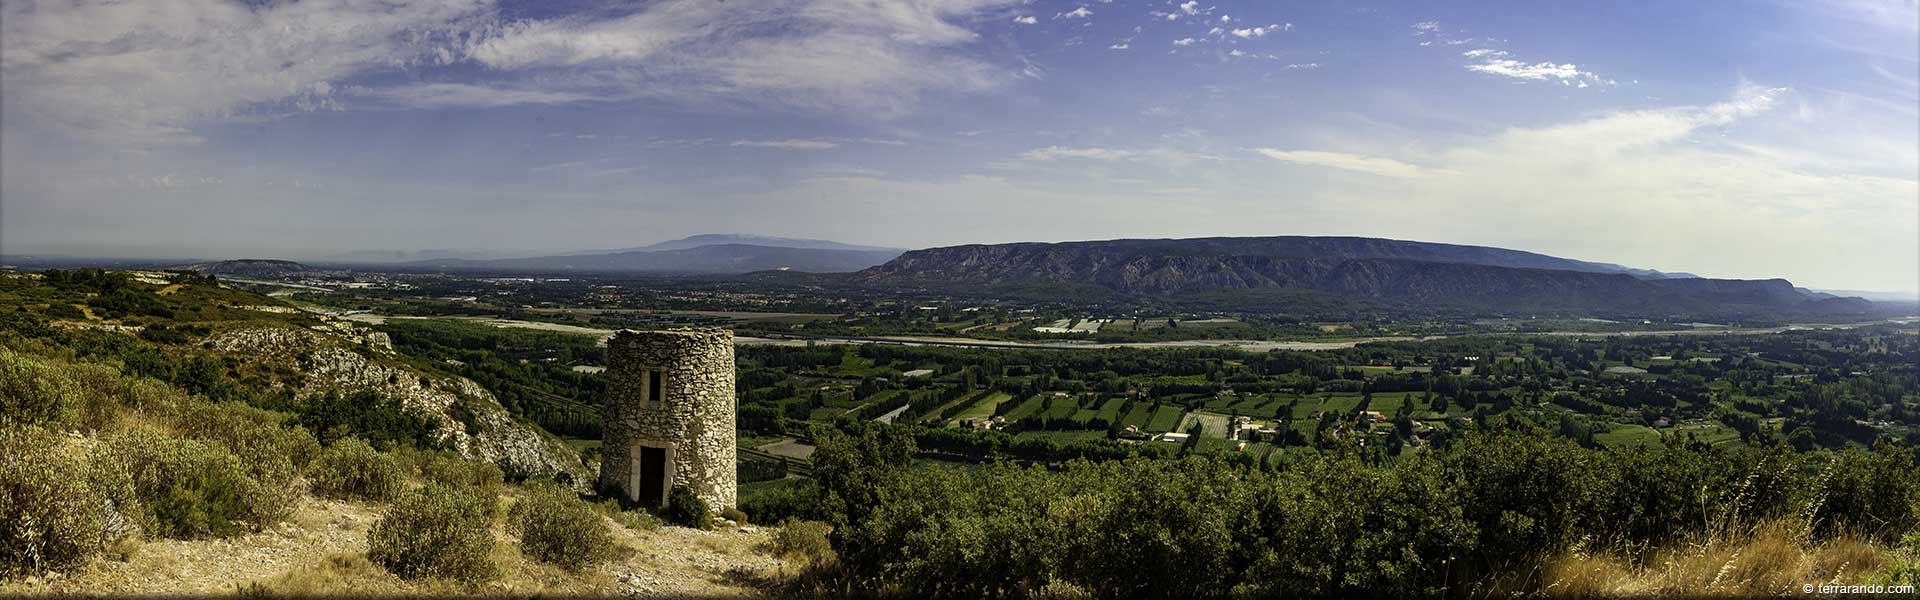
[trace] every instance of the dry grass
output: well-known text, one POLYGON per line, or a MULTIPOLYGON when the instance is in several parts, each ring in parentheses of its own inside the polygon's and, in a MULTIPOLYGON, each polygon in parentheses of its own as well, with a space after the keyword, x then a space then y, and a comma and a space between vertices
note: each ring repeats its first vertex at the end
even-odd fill
POLYGON ((1798 595, 1803 584, 1856 584, 1871 579, 1886 563, 1890 551, 1858 539, 1841 538, 1815 544, 1805 542, 1794 526, 1777 523, 1759 527, 1743 535, 1718 535, 1706 540, 1676 545, 1654 553, 1644 564, 1638 565, 1618 555, 1571 552, 1546 563, 1540 591, 1551 597, 1576 598, 1660 596, 1714 596, 1733 597, 1798 595))
POLYGON ((410 595, 445 596, 468 595, 534 596, 755 597, 762 595, 756 585, 774 581, 781 571, 782 562, 754 549, 770 536, 765 532, 705 531, 643 523, 638 530, 604 519, 621 551, 620 559, 573 572, 523 556, 499 519, 492 525, 496 541, 491 557, 501 574, 489 582, 471 585, 435 580, 405 581, 366 559, 367 532, 388 507, 375 503, 308 498, 291 518, 266 531, 228 539, 131 541, 128 545, 72 571, 51 576, 0 583, 0 595, 200 595, 242 593, 259 596, 410 595))

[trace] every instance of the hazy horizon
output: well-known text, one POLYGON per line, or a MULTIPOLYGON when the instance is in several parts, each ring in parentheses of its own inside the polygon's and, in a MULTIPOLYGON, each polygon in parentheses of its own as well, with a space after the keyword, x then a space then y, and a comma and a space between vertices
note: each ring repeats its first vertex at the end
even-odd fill
POLYGON ((631 247, 697 234, 730 232, 909 248, 975 243, 1212 236, 1348 235, 1498 247, 1710 277, 1787 280, 1814 289, 1920 291, 1920 10, 1912 1, 1734 2, 1636 6, 1441 6, 1410 2, 1284 6, 1255 2, 935 0, 876 4, 846 0, 639 3, 609 7, 570 2, 342 2, 6 3, 0 30, 0 253, 177 258, 326 258, 355 252, 445 250, 496 258, 631 247))

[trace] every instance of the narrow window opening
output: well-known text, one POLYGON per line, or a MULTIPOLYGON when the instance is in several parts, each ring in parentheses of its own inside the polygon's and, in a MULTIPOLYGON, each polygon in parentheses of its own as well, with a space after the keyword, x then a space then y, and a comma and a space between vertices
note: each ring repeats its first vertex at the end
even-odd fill
POLYGON ((662 380, 664 379, 664 372, 659 370, 650 370, 646 372, 647 386, 647 398, 649 402, 660 402, 664 401, 662 380))

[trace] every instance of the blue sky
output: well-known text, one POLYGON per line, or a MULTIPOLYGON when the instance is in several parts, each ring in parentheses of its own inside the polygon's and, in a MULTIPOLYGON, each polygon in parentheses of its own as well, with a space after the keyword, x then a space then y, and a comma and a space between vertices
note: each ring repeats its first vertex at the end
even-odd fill
POLYGON ((497 256, 630 246, 702 232, 744 232, 909 247, 981 242, 1221 235, 1365 235, 1498 246, 1719 277, 1785 277, 1814 288, 1920 290, 1920 13, 1911 0, 1538 3, 1326 2, 706 0, 640 3, 339 0, 280 3, 7 1, 0 19, 0 250, 81 254, 322 257, 350 251, 454 249, 497 256))

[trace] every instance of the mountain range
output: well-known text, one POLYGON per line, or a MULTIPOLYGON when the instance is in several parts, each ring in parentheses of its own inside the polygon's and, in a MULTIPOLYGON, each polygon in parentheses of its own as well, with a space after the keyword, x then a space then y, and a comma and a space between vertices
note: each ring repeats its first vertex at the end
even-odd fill
POLYGON ((734 234, 703 234, 634 248, 581 252, 561 255, 481 260, 465 259, 441 259, 400 263, 399 267, 421 269, 547 272, 620 272, 734 274, 770 270, 787 270, 818 273, 852 272, 881 264, 902 254, 900 249, 856 245, 824 240, 800 239, 734 234))
POLYGON ((915 250, 852 276, 862 284, 887 287, 974 288, 1091 285, 1125 294, 1173 298, 1201 293, 1217 299, 1221 291, 1290 289, 1328 293, 1356 301, 1409 306, 1440 306, 1509 311, 1605 311, 1626 313, 1715 315, 1761 313, 1851 314, 1871 312, 1872 302, 1804 291, 1781 279, 1753 280, 1714 279, 1563 258, 1507 249, 1374 238, 1281 236, 1270 237, 1167 239, 1129 239, 1079 242, 970 245, 915 250))

